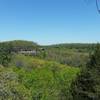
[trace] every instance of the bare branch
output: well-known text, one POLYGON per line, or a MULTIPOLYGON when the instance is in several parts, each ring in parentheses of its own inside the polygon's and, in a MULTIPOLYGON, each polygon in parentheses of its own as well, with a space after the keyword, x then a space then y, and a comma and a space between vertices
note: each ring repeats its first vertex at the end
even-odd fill
POLYGON ((96 6, 99 13, 100 13, 100 9, 99 6, 100 0, 96 0, 96 6))

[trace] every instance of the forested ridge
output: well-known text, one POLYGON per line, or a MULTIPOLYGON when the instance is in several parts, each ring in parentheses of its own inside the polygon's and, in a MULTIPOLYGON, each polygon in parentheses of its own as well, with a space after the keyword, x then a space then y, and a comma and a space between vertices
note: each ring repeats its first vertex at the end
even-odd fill
POLYGON ((30 41, 16 40, 14 41, 0 42, 0 100, 100 100, 100 48, 100 44, 83 44, 79 43, 73 44, 61 44, 46 46, 42 46, 36 43, 30 41), (36 51, 36 55, 29 55, 31 54, 27 53, 32 51, 36 51), (25 54, 20 52, 21 51, 27 52, 25 54))

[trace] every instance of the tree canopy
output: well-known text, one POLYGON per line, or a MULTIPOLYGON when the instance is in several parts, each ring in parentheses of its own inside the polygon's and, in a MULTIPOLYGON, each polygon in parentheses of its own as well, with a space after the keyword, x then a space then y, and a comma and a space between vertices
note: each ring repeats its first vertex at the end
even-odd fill
POLYGON ((77 78, 72 84, 72 93, 74 100, 100 100, 100 44, 97 44, 95 48, 95 50, 93 54, 91 54, 90 59, 87 64, 86 67, 87 68, 82 69, 81 73, 79 74, 77 78))

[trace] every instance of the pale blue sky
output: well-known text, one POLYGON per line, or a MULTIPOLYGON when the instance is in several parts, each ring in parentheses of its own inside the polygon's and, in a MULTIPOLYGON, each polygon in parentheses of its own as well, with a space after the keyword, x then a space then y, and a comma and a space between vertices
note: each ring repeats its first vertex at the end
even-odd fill
POLYGON ((49 44, 64 43, 69 42, 67 43, 78 42, 100 42, 100 15, 96 10, 96 8, 94 0, 0 0, 0 41, 21 39, 34 41, 40 44, 49 44), (87 2, 90 1, 92 2, 87 2))

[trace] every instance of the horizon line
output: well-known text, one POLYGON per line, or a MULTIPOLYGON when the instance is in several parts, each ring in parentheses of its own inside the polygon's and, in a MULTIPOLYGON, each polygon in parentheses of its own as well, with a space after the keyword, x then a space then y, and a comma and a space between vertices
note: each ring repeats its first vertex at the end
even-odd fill
POLYGON ((24 39, 11 39, 9 40, 0 40, 0 42, 4 42, 17 41, 29 41, 37 44, 43 46, 55 45, 66 44, 93 44, 100 43, 99 41, 91 42, 81 42, 83 41, 77 42, 64 42, 52 43, 44 43, 46 44, 42 43, 36 42, 32 40, 24 39))

